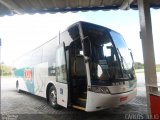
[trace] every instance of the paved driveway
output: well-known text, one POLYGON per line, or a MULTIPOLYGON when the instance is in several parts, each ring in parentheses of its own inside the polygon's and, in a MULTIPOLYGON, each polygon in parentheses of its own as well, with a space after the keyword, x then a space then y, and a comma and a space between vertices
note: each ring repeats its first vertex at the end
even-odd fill
POLYGON ((116 108, 113 108, 101 111, 89 113, 70 108, 68 109, 62 108, 58 110, 53 109, 47 104, 45 99, 26 93, 22 92, 23 93, 17 93, 15 89, 15 79, 13 78, 8 79, 6 78, 2 78, 1 81, 1 108, 2 120, 53 120, 84 120, 82 119, 91 120, 98 120, 96 119, 105 120, 109 120, 113 119, 117 120, 124 119, 130 119, 134 116, 142 115, 144 116, 140 116, 144 118, 146 117, 147 110, 145 94, 144 82, 144 78, 143 74, 140 73, 137 75, 138 79, 138 94, 136 98, 136 99, 125 105, 120 106, 116 108))

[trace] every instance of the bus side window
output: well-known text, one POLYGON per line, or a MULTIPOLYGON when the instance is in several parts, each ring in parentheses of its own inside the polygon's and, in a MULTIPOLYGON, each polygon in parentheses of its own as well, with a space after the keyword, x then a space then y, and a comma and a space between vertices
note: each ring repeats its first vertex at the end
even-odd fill
POLYGON ((32 65, 35 65, 41 63, 42 53, 42 49, 37 49, 39 50, 34 51, 32 55, 31 60, 32 65))
POLYGON ((65 45, 68 46, 73 40, 69 34, 69 32, 67 31, 63 31, 65 32, 61 33, 60 38, 60 43, 66 42, 65 43, 65 45))
POLYGON ((30 62, 31 64, 31 55, 27 55, 29 56, 26 56, 23 62, 24 62, 24 66, 27 67, 31 65, 30 62))
POLYGON ((43 51, 42 62, 51 62, 55 61, 55 57, 56 53, 55 50, 56 52, 56 47, 58 44, 59 43, 55 44, 55 43, 58 39, 56 38, 58 37, 54 38, 55 39, 49 42, 43 46, 43 51))

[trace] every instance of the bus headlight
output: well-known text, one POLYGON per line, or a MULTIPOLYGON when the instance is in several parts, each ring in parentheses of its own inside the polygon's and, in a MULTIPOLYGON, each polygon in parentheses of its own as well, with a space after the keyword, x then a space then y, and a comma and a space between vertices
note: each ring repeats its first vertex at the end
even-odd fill
POLYGON ((110 93, 108 88, 107 87, 99 86, 91 86, 90 91, 98 93, 109 94, 110 93))

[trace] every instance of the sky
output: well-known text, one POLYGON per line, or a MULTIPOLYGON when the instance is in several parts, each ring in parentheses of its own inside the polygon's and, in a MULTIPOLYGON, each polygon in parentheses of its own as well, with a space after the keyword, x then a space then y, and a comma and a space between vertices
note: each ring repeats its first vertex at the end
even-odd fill
MULTIPOLYGON (((112 11, 95 11, 71 13, 71 12, 61 14, 61 13, 52 14, 46 13, 48 14, 41 14, 27 15, 29 14, 22 15, 8 16, 0 17, 0 37, 2 41, 1 52, 1 62, 3 62, 8 65, 12 65, 15 60, 19 57, 35 48, 49 40, 58 34, 63 31, 70 25, 78 21, 85 21, 101 25, 112 29, 122 34, 129 48, 133 51, 134 61, 143 63, 143 60, 141 40, 139 36, 140 29, 139 22, 139 16, 138 11, 134 10, 130 10, 126 11, 120 10, 115 11, 111 10, 112 11)), ((159 44, 160 46, 160 21, 160 10, 157 10, 151 9, 153 33, 154 42, 155 50, 155 55, 156 63, 160 65, 160 58, 159 53, 160 49, 159 44)))

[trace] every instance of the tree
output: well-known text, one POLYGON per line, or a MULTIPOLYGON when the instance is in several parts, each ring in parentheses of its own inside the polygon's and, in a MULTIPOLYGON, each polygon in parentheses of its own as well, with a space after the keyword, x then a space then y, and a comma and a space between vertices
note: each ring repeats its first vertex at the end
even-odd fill
POLYGON ((135 69, 144 69, 144 64, 143 64, 139 62, 135 62, 134 65, 135 69))
POLYGON ((12 69, 14 69, 10 66, 4 65, 6 64, 1 64, 0 75, 3 76, 11 76, 12 74, 12 69))

